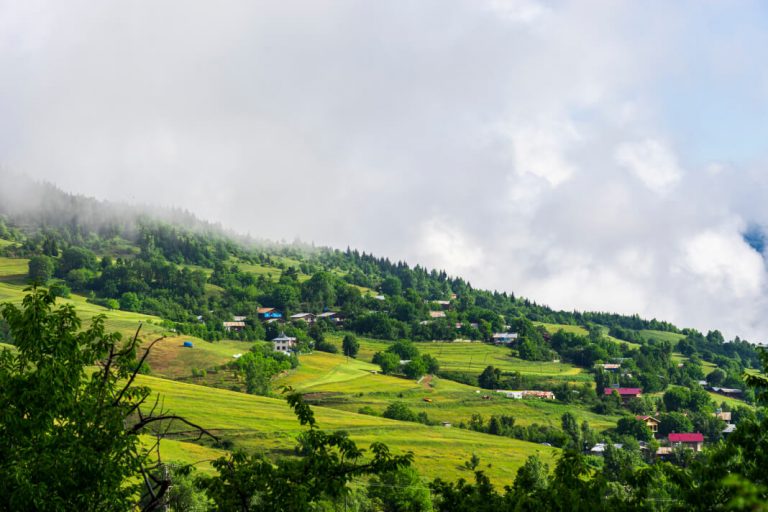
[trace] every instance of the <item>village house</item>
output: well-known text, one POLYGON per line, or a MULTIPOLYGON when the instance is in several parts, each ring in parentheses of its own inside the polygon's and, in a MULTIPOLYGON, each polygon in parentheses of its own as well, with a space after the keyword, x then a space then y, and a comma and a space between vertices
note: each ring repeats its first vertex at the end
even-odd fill
POLYGON ((597 365, 607 371, 613 371, 613 372, 617 371, 621 368, 621 364, 613 363, 606 363, 597 365))
POLYGON ((247 316, 233 316, 233 321, 238 322, 242 322, 246 320, 247 320, 247 316))
POLYGON ((324 319, 333 323, 338 324, 342 322, 342 317, 336 312, 331 311, 327 311, 316 315, 316 320, 324 319))
POLYGON ((288 318, 292 321, 297 321, 301 320, 311 325, 315 322, 315 315, 311 313, 299 313, 292 315, 288 318))
POLYGON ((660 422, 659 420, 651 416, 643 415, 639 415, 635 417, 636 419, 644 422, 654 435, 654 436, 658 433, 658 429, 660 422))
POLYGON ((698 452, 702 451, 704 442, 704 436, 700 433, 670 433, 668 436, 669 445, 673 447, 680 446, 686 447, 698 452))
POLYGON ((511 344, 515 342, 518 338, 518 334, 516 333, 502 332, 504 333, 494 333, 492 336, 492 342, 497 345, 506 344, 511 344))
POLYGON ((438 305, 441 309, 449 309, 451 304, 451 302, 447 300, 434 300, 433 299, 432 304, 438 305))
POLYGON ((223 327, 226 332, 241 332, 245 327, 245 322, 241 321, 234 321, 230 322, 223 322, 223 327))
POLYGON ((276 352, 280 352, 288 354, 295 349, 296 345, 296 338, 287 336, 283 333, 279 333, 281 335, 271 340, 273 344, 273 350, 276 352))
POLYGON ((640 397, 642 394, 642 388, 604 388, 604 395, 608 396, 612 395, 614 391, 618 393, 621 398, 623 403, 626 404, 630 399, 640 397))
POLYGON ((263 321, 276 320, 281 319, 283 314, 274 308, 268 307, 262 307, 257 309, 257 314, 258 318, 263 321))
POLYGON ((723 411, 719 409, 712 415, 715 417, 726 422, 726 423, 730 423, 732 419, 732 413, 729 411, 723 411))
POLYGON ((429 317, 433 319, 446 318, 446 315, 444 311, 429 311, 429 317))

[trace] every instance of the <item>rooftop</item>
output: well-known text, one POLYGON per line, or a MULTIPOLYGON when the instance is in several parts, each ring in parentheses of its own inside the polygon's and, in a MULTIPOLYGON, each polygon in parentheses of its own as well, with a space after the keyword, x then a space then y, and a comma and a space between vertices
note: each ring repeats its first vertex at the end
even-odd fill
POLYGON ((704 438, 703 434, 699 433, 670 433, 668 437, 670 442, 680 442, 685 443, 689 442, 694 443, 703 442, 704 438))
POLYGON ((638 395, 642 394, 642 388, 604 388, 604 395, 611 395, 614 390, 618 392, 620 396, 625 396, 638 395))

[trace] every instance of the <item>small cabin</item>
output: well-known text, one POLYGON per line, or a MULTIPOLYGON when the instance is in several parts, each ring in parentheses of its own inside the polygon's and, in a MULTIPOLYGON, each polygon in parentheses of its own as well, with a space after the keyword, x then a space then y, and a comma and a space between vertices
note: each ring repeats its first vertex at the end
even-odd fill
POLYGON ((651 416, 645 415, 639 415, 634 418, 643 422, 644 422, 654 435, 658 433, 658 429, 660 422, 659 420, 651 416))
POLYGON ((245 328, 245 322, 241 321, 233 321, 231 322, 223 322, 223 326, 225 331, 230 332, 242 332, 245 328))
POLYGON ((303 321, 310 325, 315 322, 315 315, 311 313, 307 313, 301 312, 303 313, 298 313, 290 316, 289 319, 292 321, 303 321))

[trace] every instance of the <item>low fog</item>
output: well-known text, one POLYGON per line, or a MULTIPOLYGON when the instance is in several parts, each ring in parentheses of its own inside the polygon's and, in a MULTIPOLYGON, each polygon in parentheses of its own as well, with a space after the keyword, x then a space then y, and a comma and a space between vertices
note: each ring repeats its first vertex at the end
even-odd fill
POLYGON ((715 328, 756 341, 768 341, 768 280, 764 256, 745 241, 742 234, 768 224, 768 54, 768 14, 763 3, 646 2, 517 0, 393 2, 148 2, 0 2, 0 167, 99 199, 188 210, 199 217, 257 238, 304 241, 341 248, 348 246, 462 275, 478 287, 511 291, 557 308, 635 313, 705 330, 715 328))

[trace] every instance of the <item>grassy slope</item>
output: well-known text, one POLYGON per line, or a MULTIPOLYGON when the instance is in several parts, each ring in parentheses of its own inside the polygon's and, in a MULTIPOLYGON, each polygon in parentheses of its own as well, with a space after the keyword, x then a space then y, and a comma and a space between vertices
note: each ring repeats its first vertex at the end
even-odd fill
POLYGON ((153 375, 174 379, 190 377, 193 368, 209 370, 225 364, 233 360, 233 355, 247 352, 253 344, 239 341, 222 341, 211 343, 201 339, 189 336, 170 336, 155 344, 147 360, 153 375), (183 341, 193 341, 193 348, 183 347, 183 341))
MULTIPOLYGON (((426 342, 416 344, 421 352, 431 354, 437 358, 443 370, 460 371, 479 375, 489 364, 505 371, 516 371, 526 375, 535 375, 564 381, 579 382, 587 382, 591 380, 591 376, 578 367, 567 363, 539 362, 527 361, 512 357, 508 348, 477 342, 426 342)), ((390 342, 359 337, 360 347, 358 358, 365 361, 371 361, 374 353, 386 350, 390 342)), ((340 347, 342 337, 333 335, 326 338, 340 347)))
POLYGON ((568 406, 548 401, 507 399, 502 395, 444 379, 434 378, 428 383, 370 373, 378 367, 369 363, 322 352, 317 352, 302 357, 300 367, 277 379, 274 387, 289 385, 304 392, 315 393, 314 398, 324 405, 353 412, 366 405, 381 413, 392 401, 402 401, 415 411, 425 411, 432 420, 456 422, 463 421, 468 422, 474 412, 485 416, 506 414, 514 416, 519 424, 526 425, 535 423, 559 426, 561 415, 567 411, 573 412, 580 421, 586 420, 595 428, 603 429, 614 426, 617 418, 598 415, 576 406, 568 406), (483 395, 491 396, 490 400, 481 399, 483 395), (425 402, 423 398, 429 398, 432 402, 425 402))
MULTIPOLYGON (((549 333, 554 334, 561 330, 583 336, 588 335, 588 331, 582 326, 565 324, 552 324, 540 322, 534 322, 534 324, 543 326, 549 333)), ((608 328, 604 326, 603 331, 605 336, 610 340, 616 343, 625 344, 634 349, 639 348, 639 344, 630 342, 616 338, 612 336, 608 335, 608 328)))
MULTIPOLYGON (((164 463, 173 463, 194 464, 195 469, 201 474, 210 475, 216 474, 211 464, 212 461, 222 456, 226 455, 227 451, 193 443, 166 438, 161 441, 160 447, 161 457, 164 463)), ((150 436, 142 436, 142 444, 148 448, 154 445, 155 439, 150 436)), ((151 460, 156 460, 153 456, 151 460)))
POLYGON ((670 332, 654 330, 639 330, 639 335, 646 340, 655 339, 662 341, 668 341, 672 343, 674 348, 677 342, 685 337, 684 335, 670 332))
MULTIPOLYGON (((320 427, 329 430, 346 430, 364 447, 375 441, 385 442, 396 454, 412 450, 416 456, 416 465, 423 475, 432 478, 439 476, 446 479, 472 476, 461 465, 475 452, 485 464, 492 463, 491 468, 484 468, 497 484, 511 483, 517 469, 528 456, 538 452, 547 460, 551 460, 557 451, 548 447, 501 437, 480 434, 455 428, 429 427, 413 423, 400 422, 316 406, 315 411, 320 427)), ((141 377, 138 383, 148 385, 162 396, 167 409, 200 424, 233 441, 239 447, 257 451, 289 453, 293 446, 295 436, 302 431, 292 412, 283 400, 248 395, 219 389, 215 389, 151 377, 141 377)))

